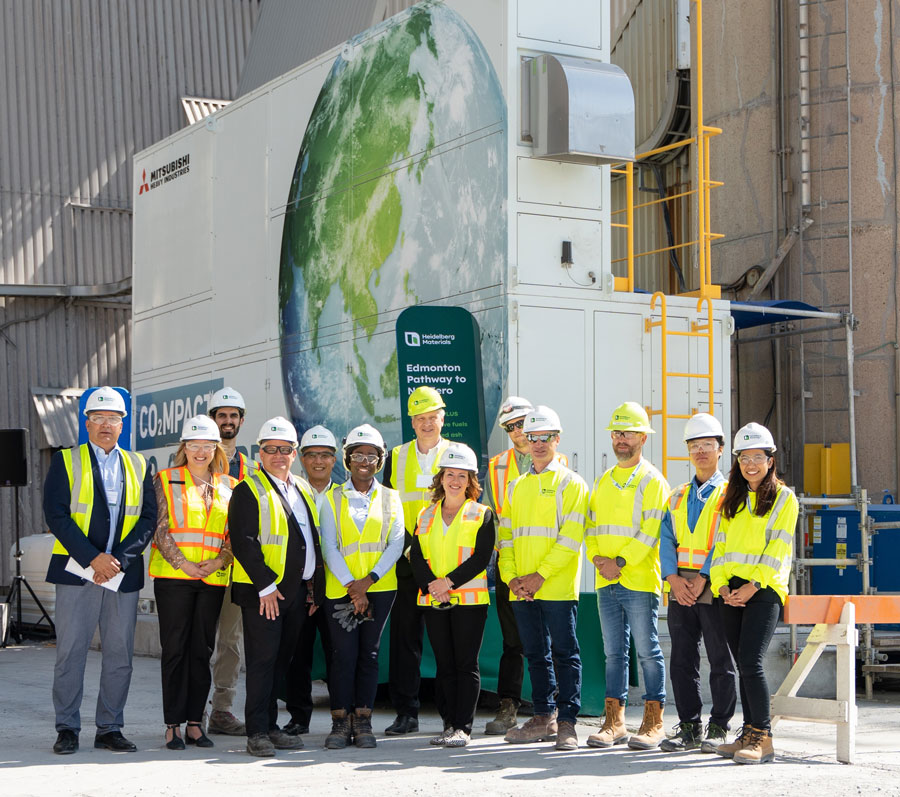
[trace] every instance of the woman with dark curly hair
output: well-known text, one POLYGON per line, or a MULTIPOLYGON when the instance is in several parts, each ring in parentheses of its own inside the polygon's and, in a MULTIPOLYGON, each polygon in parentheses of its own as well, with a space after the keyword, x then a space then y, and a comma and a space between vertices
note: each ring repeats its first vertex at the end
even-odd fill
POLYGON ((799 505, 795 494, 776 476, 775 443, 770 431, 758 423, 749 423, 735 434, 733 453, 736 458, 725 488, 711 498, 718 510, 710 515, 714 537, 714 548, 710 572, 712 592, 721 597, 720 615, 730 650, 738 666, 741 701, 744 713, 744 726, 733 743, 720 745, 715 752, 738 763, 764 763, 774 759, 770 714, 770 692, 764 669, 764 658, 778 622, 787 593, 799 505))

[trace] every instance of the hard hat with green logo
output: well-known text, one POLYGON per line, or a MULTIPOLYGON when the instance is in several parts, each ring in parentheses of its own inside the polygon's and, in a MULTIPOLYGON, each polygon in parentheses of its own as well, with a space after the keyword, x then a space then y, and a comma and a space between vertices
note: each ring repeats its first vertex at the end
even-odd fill
POLYGON ((739 429, 734 438, 733 453, 736 455, 745 450, 756 449, 761 449, 775 452, 777 449, 771 432, 764 426, 754 422, 752 422, 739 429))
POLYGON ((337 446, 336 440, 332 432, 322 425, 316 425, 307 430, 303 435, 300 441, 300 446, 301 452, 307 448, 315 446, 328 447, 336 450, 337 446))
POLYGON ((292 423, 283 417, 277 416, 268 420, 261 426, 257 440, 259 444, 266 440, 283 440, 291 443, 296 446, 298 442, 298 438, 296 430, 292 423))
POLYGON ((438 461, 438 468, 451 468, 469 471, 477 473, 478 469, 478 463, 477 458, 474 452, 469 446, 459 443, 451 443, 444 451, 438 461))
POLYGON ((649 416, 644 408, 636 402, 627 401, 616 408, 606 429, 610 431, 630 431, 650 434, 655 432, 650 424, 649 416))
POLYGON ((369 424, 363 424, 352 429, 345 438, 343 448, 343 460, 345 468, 350 469, 350 455, 353 449, 359 446, 368 445, 377 449, 379 456, 376 472, 383 467, 386 457, 386 447, 382 436, 379 431, 369 424))
POLYGON ((109 411, 118 413, 124 417, 127 413, 125 402, 120 393, 110 386, 103 386, 92 392, 86 401, 83 413, 86 417, 90 412, 101 411, 109 411))
POLYGON ((203 415, 198 415, 187 420, 184 425, 181 436, 181 441, 202 440, 220 442, 221 438, 217 424, 210 417, 203 415))
POLYGON ((422 386, 417 388, 409 395, 408 402, 408 415, 412 417, 443 408, 446 406, 441 394, 434 388, 429 386, 422 386))
POLYGON ((523 429, 524 433, 553 432, 561 433, 563 431, 560 419, 557 413, 549 407, 544 405, 538 405, 526 414, 523 429))
POLYGON ((213 394, 210 398, 207 407, 207 414, 214 416, 217 409, 224 407, 233 407, 241 411, 242 416, 246 408, 244 400, 240 393, 230 387, 225 387, 213 394))

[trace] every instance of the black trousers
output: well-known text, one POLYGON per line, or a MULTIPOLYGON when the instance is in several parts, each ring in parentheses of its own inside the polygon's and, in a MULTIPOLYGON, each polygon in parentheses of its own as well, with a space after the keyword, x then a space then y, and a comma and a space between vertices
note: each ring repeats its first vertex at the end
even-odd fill
POLYGON ((330 703, 332 710, 345 710, 350 712, 357 708, 373 708, 378 685, 378 655, 381 637, 394 603, 396 592, 392 591, 368 592, 368 598, 374 620, 363 622, 350 632, 342 628, 332 615, 337 606, 349 602, 349 598, 327 599, 323 608, 327 616, 332 647, 332 672, 329 684, 330 703))
POLYGON ((397 714, 418 717, 419 706, 420 669, 424 636, 424 617, 417 604, 418 588, 412 575, 401 575, 398 562, 398 588, 390 617, 391 621, 389 644, 389 691, 391 702, 397 714))
POLYGON ((482 643, 488 610, 488 605, 458 606, 448 610, 422 609, 429 638, 435 656, 437 685, 436 694, 439 712, 446 728, 450 727, 471 733, 481 683, 478 659, 482 643))
POLYGON ((509 588, 507 583, 503 582, 497 567, 495 589, 497 613, 502 635, 502 654, 499 662, 497 695, 500 699, 507 698, 512 699, 517 706, 520 704, 524 671, 524 658, 522 645, 512 606, 509 597, 509 588))
POLYGON ((744 714, 744 723, 759 729, 769 730, 771 726, 770 711, 770 692, 764 669, 764 658, 778 622, 782 607, 778 595, 768 588, 756 593, 744 607, 727 606, 723 601, 720 606, 720 615, 728 645, 738 666, 740 695, 744 714))
POLYGON ((668 626, 671 642, 671 656, 668 668, 679 720, 686 723, 701 723, 702 705, 700 674, 700 645, 702 637, 710 667, 709 681, 712 698, 710 721, 726 730, 735 710, 737 697, 734 665, 725 636, 717 604, 721 602, 718 598, 711 604, 696 603, 692 606, 682 606, 673 599, 668 603, 668 626))
POLYGON ((245 723, 248 736, 268 732, 277 728, 277 685, 285 675, 303 626, 308 617, 307 586, 304 582, 292 597, 279 602, 279 615, 273 621, 260 614, 258 606, 242 606, 246 675, 245 723))
POLYGON ((290 713, 292 722, 309 727, 313 708, 312 693, 312 670, 317 632, 320 637, 326 664, 326 678, 330 683, 332 664, 332 650, 327 613, 323 606, 305 622, 300 632, 295 650, 289 666, 286 684, 286 707, 290 713))
POLYGON ((216 627, 225 591, 224 587, 209 585, 198 579, 154 578, 154 593, 156 602, 161 650, 161 673, 164 721, 168 724, 181 724, 187 721, 198 722, 202 720, 212 681, 210 661, 215 644, 216 627))

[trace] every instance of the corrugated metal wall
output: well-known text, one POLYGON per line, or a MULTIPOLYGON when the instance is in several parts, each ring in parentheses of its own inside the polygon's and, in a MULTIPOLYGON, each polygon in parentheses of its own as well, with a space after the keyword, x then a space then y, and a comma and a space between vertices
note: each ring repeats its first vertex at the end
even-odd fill
MULTIPOLYGON (((184 126, 186 120, 179 100, 184 95, 230 99, 235 96, 244 59, 261 0, 26 0, 0 0, 0 58, 0 285, 101 285, 131 278, 132 154, 184 126)), ((0 428, 29 427, 29 487, 20 491, 22 535, 43 530, 40 487, 50 452, 39 448, 43 440, 31 393, 32 386, 64 388, 107 384, 130 385, 130 302, 127 297, 85 299, 14 297, 15 287, 0 291, 0 428)), ((0 489, 0 586, 10 582, 9 551, 13 534, 12 489, 0 489)))

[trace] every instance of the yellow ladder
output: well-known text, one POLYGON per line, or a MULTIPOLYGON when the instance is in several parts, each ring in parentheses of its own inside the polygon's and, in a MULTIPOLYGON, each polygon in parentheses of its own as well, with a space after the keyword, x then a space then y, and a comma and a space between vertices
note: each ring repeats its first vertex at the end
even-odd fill
POLYGON ((657 291, 651 298, 649 316, 645 321, 645 330, 649 335, 655 327, 660 327, 661 352, 662 400, 660 409, 646 408, 649 416, 660 416, 662 423, 661 433, 662 447, 662 474, 668 478, 668 465, 670 461, 688 461, 688 456, 670 456, 668 445, 668 425, 671 420, 687 420, 700 409, 692 408, 690 414, 669 413, 669 379, 691 379, 706 380, 708 384, 709 402, 708 412, 714 415, 714 349, 713 326, 713 306, 711 297, 701 297, 697 303, 698 321, 691 321, 689 331, 673 330, 668 329, 666 294, 657 291), (706 373, 673 371, 668 371, 668 337, 684 337, 703 338, 707 339, 708 359, 708 368, 706 373), (654 321, 652 316, 659 302, 659 319, 654 321), (704 303, 706 307, 706 321, 701 323, 704 303))

